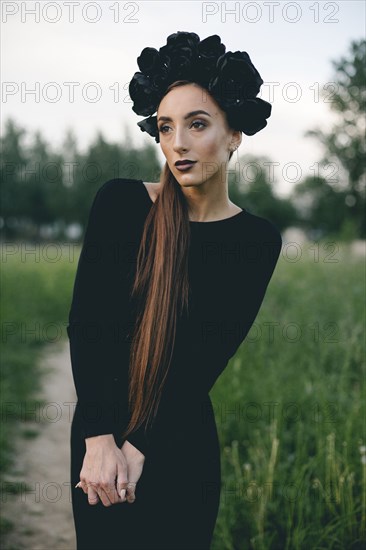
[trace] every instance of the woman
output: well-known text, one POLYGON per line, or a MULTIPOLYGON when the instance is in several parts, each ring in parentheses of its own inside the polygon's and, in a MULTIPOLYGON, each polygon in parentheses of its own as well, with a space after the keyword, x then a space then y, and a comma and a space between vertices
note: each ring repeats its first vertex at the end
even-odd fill
POLYGON ((218 512, 221 486, 219 441, 209 391, 249 331, 257 315, 279 255, 282 241, 277 228, 270 222, 235 205, 228 197, 228 161, 241 142, 242 132, 251 136, 266 126, 272 106, 256 96, 263 81, 246 52, 227 52, 216 34, 201 41, 196 33, 178 32, 168 37, 166 45, 158 50, 146 47, 138 59, 139 69, 129 85, 135 113, 150 116, 137 124, 159 142, 166 161, 159 183, 146 183, 141 180, 116 178, 108 181, 98 190, 91 209, 78 266, 68 326, 73 374, 78 398, 71 433, 71 474, 73 507, 78 549, 209 549, 218 512))

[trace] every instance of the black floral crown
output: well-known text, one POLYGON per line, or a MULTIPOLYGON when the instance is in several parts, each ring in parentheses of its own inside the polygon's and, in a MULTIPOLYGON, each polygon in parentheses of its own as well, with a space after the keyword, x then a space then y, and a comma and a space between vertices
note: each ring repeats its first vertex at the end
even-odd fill
POLYGON ((265 127, 271 114, 272 104, 257 97, 263 81, 246 51, 225 52, 226 48, 218 35, 212 35, 201 41, 196 33, 179 31, 168 36, 166 45, 157 50, 150 47, 144 48, 137 60, 140 71, 135 73, 129 85, 129 94, 134 103, 132 109, 136 114, 148 117, 137 123, 141 131, 145 131, 159 143, 159 134, 157 124, 157 116, 150 116, 155 112, 168 87, 172 82, 182 79, 197 83, 207 90, 226 113, 229 126, 234 129, 243 131, 247 135, 253 135, 265 127))

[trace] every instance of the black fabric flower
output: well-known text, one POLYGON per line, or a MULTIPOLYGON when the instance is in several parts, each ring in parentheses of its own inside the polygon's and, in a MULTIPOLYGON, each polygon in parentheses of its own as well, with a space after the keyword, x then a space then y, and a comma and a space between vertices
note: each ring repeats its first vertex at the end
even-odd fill
POLYGON ((142 50, 140 55, 137 59, 138 66, 141 72, 148 76, 151 76, 155 74, 155 72, 159 71, 161 67, 161 59, 158 51, 154 48, 147 47, 142 50))
POLYGON ((221 38, 217 35, 213 35, 201 41, 198 47, 198 57, 195 68, 195 81, 207 88, 212 76, 216 70, 216 64, 219 57, 224 54, 226 49, 225 45, 221 43, 221 38))
POLYGON ((167 37, 167 44, 159 49, 159 53, 170 74, 170 83, 171 83, 179 79, 192 79, 194 75, 194 68, 197 58, 197 47, 200 41, 199 37, 196 33, 192 33, 181 31, 179 31, 167 37))
POLYGON ((159 134, 156 122, 157 117, 153 116, 166 92, 167 87, 174 81, 182 79, 197 83, 207 90, 227 114, 228 122, 231 127, 242 131, 248 135, 252 135, 264 128, 271 113, 271 104, 257 97, 263 81, 253 64, 247 52, 227 52, 218 35, 212 35, 201 41, 197 34, 184 31, 179 31, 167 37, 167 43, 158 50, 150 47, 144 48, 137 60, 140 71, 135 73, 129 85, 129 93, 133 103, 133 111, 137 114, 149 117, 137 123, 141 130, 148 132, 159 144, 159 134))
POLYGON ((157 103, 158 103, 160 96, 160 90, 157 89, 155 83, 147 76, 140 72, 136 72, 129 85, 129 93, 134 102, 132 109, 137 114, 146 116, 155 112, 157 103))
POLYGON ((151 116, 137 123, 141 130, 144 131, 148 133, 153 137, 154 137, 156 142, 159 143, 160 141, 159 137, 159 133, 157 123, 157 116, 151 116))
POLYGON ((247 52, 241 52, 239 51, 233 52, 228 51, 219 58, 216 65, 217 75, 213 77, 209 85, 209 90, 213 95, 219 99, 222 104, 228 107, 232 105, 242 105, 246 100, 255 98, 258 94, 263 81, 259 73, 252 63, 247 52))
POLYGON ((260 98, 246 99, 240 108, 235 107, 227 109, 227 114, 228 124, 234 129, 243 131, 246 135, 251 136, 267 126, 267 119, 271 116, 272 105, 268 102, 260 98))

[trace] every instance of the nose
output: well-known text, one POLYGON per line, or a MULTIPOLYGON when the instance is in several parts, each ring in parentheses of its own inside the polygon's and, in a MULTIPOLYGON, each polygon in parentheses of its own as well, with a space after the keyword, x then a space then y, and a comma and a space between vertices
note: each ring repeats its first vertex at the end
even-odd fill
POLYGON ((173 150, 178 153, 180 152, 187 151, 189 147, 188 146, 188 141, 187 143, 188 138, 184 128, 178 128, 178 126, 175 132, 173 143, 173 150))

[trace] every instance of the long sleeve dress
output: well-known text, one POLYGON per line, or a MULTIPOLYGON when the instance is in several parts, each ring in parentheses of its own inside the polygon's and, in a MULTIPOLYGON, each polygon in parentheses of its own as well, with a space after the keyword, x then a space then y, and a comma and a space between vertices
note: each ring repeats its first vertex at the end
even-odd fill
POLYGON ((209 550, 218 513, 221 486, 220 449, 215 418, 209 392, 250 329, 257 315, 281 251, 282 241, 279 231, 271 222, 244 209, 232 217, 210 222, 190 222, 189 266, 189 310, 178 319, 172 359, 157 416, 151 429, 145 432, 144 425, 126 438, 146 456, 143 471, 136 487, 136 500, 132 505, 126 502, 106 507, 101 503, 90 505, 84 491, 73 488, 78 481, 86 449, 85 438, 103 434, 113 434, 117 445, 121 447, 124 441, 121 434, 128 422, 128 373, 130 342, 129 335, 135 320, 135 309, 130 294, 136 268, 136 260, 144 223, 153 203, 142 180, 117 178, 105 182, 96 193, 90 212, 76 274, 67 329, 69 340, 72 370, 77 396, 77 403, 71 427, 71 473, 72 503, 78 550, 131 550, 209 550))

